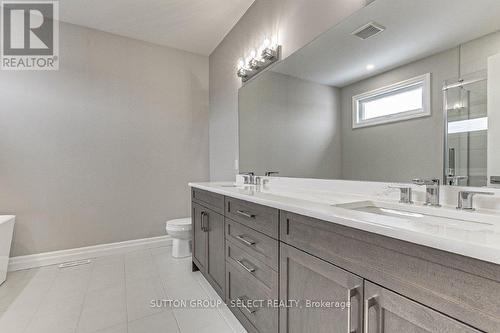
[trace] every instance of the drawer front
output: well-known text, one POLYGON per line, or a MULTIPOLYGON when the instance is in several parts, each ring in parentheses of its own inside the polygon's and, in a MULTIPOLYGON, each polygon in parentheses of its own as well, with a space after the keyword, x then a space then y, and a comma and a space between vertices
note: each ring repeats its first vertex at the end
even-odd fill
POLYGON ((273 295, 269 295, 265 287, 257 280, 253 276, 249 276, 243 269, 232 264, 228 264, 226 267, 227 276, 226 274, 227 285, 226 293, 229 306, 237 309, 255 328, 260 333, 278 333, 278 308, 269 306, 268 300, 278 300, 278 294, 276 288, 273 295))
POLYGON ((411 333, 427 332, 432 333, 479 333, 481 332, 457 321, 431 309, 410 300, 375 284, 365 281, 365 332, 368 333, 381 331, 387 333, 398 333, 402 332, 411 333))
POLYGON ((206 207, 220 214, 224 214, 224 196, 211 192, 194 188, 192 190, 192 200, 197 203, 206 207))
POLYGON ((287 212, 281 211, 280 236, 282 241, 396 292, 447 315, 486 332, 500 332, 500 266, 379 235, 287 212))
POLYGON ((242 249, 252 257, 257 259, 277 271, 278 269, 278 252, 279 242, 272 238, 245 226, 239 223, 226 218, 225 220, 226 232, 226 240, 238 245, 242 249))
POLYGON ((226 262, 243 268, 243 273, 252 276, 264 285, 268 290, 269 295, 277 288, 278 282, 278 273, 269 266, 256 259, 238 245, 237 245, 231 241, 226 241, 226 262))
POLYGON ((241 200, 235 199, 230 197, 226 197, 225 202, 225 216, 231 218, 231 219, 276 239, 278 238, 279 230, 278 231, 279 221, 279 210, 269 207, 256 204, 241 200))

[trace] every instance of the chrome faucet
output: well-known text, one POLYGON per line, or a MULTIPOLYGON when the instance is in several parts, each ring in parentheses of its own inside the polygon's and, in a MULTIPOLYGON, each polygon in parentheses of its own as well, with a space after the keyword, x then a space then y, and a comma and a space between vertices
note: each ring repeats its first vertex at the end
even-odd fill
POLYGON ((277 171, 266 171, 265 174, 266 177, 270 177, 274 175, 278 175, 280 173, 277 171))
POLYGON ((388 186, 388 188, 393 189, 399 189, 400 191, 400 203, 411 204, 413 204, 414 203, 412 199, 412 188, 408 186, 388 186))
POLYGON ((414 184, 422 186, 425 185, 426 187, 426 198, 425 205, 430 206, 437 207, 441 207, 440 202, 440 180, 438 179, 414 179, 413 182, 414 184))
POLYGON ((462 210, 471 211, 475 211, 475 209, 473 205, 473 199, 475 195, 492 195, 496 194, 492 192, 488 192, 466 191, 460 191, 458 194, 458 204, 457 209, 462 210))
POLYGON ((250 185, 254 185, 255 183, 255 176, 254 172, 244 172, 239 174, 244 177, 244 184, 250 185))

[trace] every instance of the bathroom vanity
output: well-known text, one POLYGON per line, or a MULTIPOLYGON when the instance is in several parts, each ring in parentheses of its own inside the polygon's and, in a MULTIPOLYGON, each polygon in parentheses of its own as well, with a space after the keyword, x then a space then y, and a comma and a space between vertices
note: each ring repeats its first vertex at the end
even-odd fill
POLYGON ((396 208, 410 215, 397 218, 364 211, 352 203, 374 202, 374 198, 366 194, 326 193, 324 189, 308 197, 303 189, 274 189, 270 185, 249 186, 226 183, 192 183, 193 251, 193 269, 199 269, 249 332, 387 332, 440 332, 500 332, 500 215, 471 213, 472 222, 459 219, 461 215, 449 207, 427 208, 419 204, 406 206, 388 198, 376 198, 379 205, 396 208), (452 216, 451 220, 430 218, 418 224, 410 218, 418 211, 452 216), (348 301, 351 307, 342 307, 348 301))
MULTIPOLYGON (((251 62, 259 73, 243 77, 238 93, 238 150, 225 152, 224 167, 234 158, 237 172, 245 174, 245 182, 192 184, 194 232, 194 266, 199 268, 249 332, 447 333, 466 332, 500 332, 500 150, 498 144, 500 136, 500 25, 497 0, 474 4, 462 2, 377 0, 362 8, 300 49, 262 70, 257 59, 251 62), (276 304, 260 304, 258 300, 276 300, 276 304), (281 177, 256 177, 277 173, 281 177)), ((285 51, 287 39, 276 38, 285 51)), ((228 174, 218 174, 216 165, 213 178, 220 178, 228 174)), ((243 74, 254 69, 243 67, 243 74)))

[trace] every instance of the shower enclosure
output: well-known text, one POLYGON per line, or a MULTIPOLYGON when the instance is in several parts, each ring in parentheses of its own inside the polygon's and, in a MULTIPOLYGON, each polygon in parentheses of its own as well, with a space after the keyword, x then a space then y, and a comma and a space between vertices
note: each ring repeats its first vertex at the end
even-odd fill
POLYGON ((453 82, 445 82, 443 89, 445 126, 444 149, 444 179, 446 184, 454 186, 474 186, 478 187, 487 186, 487 135, 488 125, 487 102, 487 84, 486 73, 476 73, 476 75, 453 82))

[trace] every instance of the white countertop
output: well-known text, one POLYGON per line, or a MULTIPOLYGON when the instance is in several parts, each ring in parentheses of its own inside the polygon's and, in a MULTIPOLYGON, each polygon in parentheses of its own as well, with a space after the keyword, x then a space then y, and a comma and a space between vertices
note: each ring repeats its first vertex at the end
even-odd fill
MULTIPOLYGON (((395 218, 333 206, 333 205, 364 201, 384 201, 383 199, 356 194, 334 193, 311 195, 298 189, 294 191, 290 189, 266 189, 261 186, 237 186, 229 182, 212 182, 210 183, 190 183, 189 186, 267 206, 366 231, 470 257, 493 263, 500 264, 500 216, 499 212, 485 211, 474 213, 461 213, 486 219, 491 224, 479 223, 474 223, 456 220, 456 223, 443 223, 438 220, 433 221, 432 217, 417 223, 403 218, 395 218)), ((460 214, 452 207, 432 208, 412 206, 412 210, 438 210, 449 209, 450 214, 460 214)), ((388 204, 397 204, 397 200, 390 202, 385 200, 388 204)))

